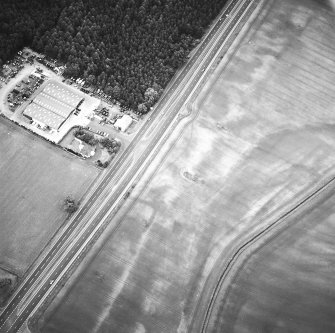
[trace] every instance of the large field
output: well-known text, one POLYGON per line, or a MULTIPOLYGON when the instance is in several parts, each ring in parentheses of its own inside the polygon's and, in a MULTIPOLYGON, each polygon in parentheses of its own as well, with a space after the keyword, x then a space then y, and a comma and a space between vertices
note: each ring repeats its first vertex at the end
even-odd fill
MULTIPOLYGON (((226 255, 240 239, 271 222, 273 218, 304 197, 325 178, 335 173, 335 86, 335 57, 333 17, 330 8, 324 7, 321 2, 309 0, 268 1, 257 19, 246 33, 231 58, 224 58, 194 103, 199 115, 188 126, 154 174, 150 168, 142 183, 131 197, 131 203, 120 213, 121 227, 111 236, 93 259, 73 281, 72 287, 62 293, 53 303, 40 322, 41 332, 82 333, 112 332, 125 333, 183 333, 188 332, 207 277, 219 275, 219 264, 226 260, 226 255)), ((290 263, 281 266, 283 277, 288 269, 297 286, 302 276, 292 274, 290 263)), ((273 300, 280 292, 263 296, 264 306, 270 307, 273 300)), ((261 326, 260 332, 270 332, 272 327, 261 326)), ((194 332, 199 332, 199 327, 194 327, 194 332)))
POLYGON ((335 307, 335 286, 334 282, 335 268, 335 246, 334 242, 335 230, 334 218, 335 214, 335 196, 333 194, 312 208, 313 210, 296 217, 290 221, 293 225, 254 254, 238 275, 235 281, 231 284, 232 290, 225 298, 225 302, 221 307, 220 315, 216 320, 216 329, 212 332, 229 332, 236 333, 259 332, 326 333, 335 333, 335 323, 334 319, 335 307))
POLYGON ((51 237, 64 222, 67 216, 63 208, 63 202, 67 195, 71 195, 79 200, 97 175, 99 170, 88 166, 81 160, 47 143, 8 121, 0 117, 0 182, 1 186, 0 197, 0 218, 1 222, 0 245, 0 267, 22 277, 28 268, 42 250, 51 237))

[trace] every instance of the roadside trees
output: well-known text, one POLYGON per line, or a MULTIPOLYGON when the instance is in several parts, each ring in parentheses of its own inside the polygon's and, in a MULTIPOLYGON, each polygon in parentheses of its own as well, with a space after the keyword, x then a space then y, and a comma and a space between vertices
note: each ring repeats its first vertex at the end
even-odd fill
POLYGON ((141 114, 145 114, 149 111, 148 110, 147 106, 143 103, 142 103, 138 105, 138 112, 140 112, 141 114))
POLYGON ((79 206, 79 202, 76 202, 75 199, 70 196, 67 196, 64 202, 64 210, 71 215, 72 214, 76 211, 78 210, 79 206))

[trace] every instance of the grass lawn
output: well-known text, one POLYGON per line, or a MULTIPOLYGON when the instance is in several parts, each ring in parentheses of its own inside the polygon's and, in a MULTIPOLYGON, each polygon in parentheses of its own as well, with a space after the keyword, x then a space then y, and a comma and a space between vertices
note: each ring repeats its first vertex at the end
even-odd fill
POLYGON ((89 166, 83 161, 53 146, 0 117, 0 184, 1 188, 0 195, 0 223, 1 227, 0 240, 0 266, 21 277, 56 231, 64 222, 67 216, 62 207, 63 201, 66 196, 71 195, 76 199, 80 199, 98 174, 98 169, 89 166))
MULTIPOLYGON (((324 177, 334 174, 335 158, 335 60, 333 14, 321 1, 303 0, 266 1, 266 6, 244 37, 230 61, 223 60, 197 99, 198 116, 185 130, 155 174, 150 169, 136 190, 143 189, 138 198, 134 192, 130 197, 134 202, 123 219, 121 227, 106 243, 70 288, 57 298, 41 321, 41 332, 80 333, 116 332, 121 333, 186 333, 194 318, 194 313, 209 274, 219 275, 218 265, 226 259, 227 253, 242 237, 268 224, 275 215, 283 211, 295 200, 302 197, 324 177), (145 180, 150 180, 146 187, 145 180)), ((270 293, 264 300, 264 307, 270 307, 273 300, 270 293)), ((275 332, 265 327, 258 332, 275 332)), ((299 280, 303 275, 294 275, 290 278, 299 280)), ((199 327, 195 327, 194 332, 199 332, 199 327)), ((313 332, 324 332, 322 328, 313 332)))

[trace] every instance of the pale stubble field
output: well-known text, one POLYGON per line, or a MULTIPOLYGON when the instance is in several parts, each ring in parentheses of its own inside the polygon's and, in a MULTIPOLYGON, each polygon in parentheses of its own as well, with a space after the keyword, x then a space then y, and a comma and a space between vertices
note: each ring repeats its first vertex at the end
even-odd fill
POLYGON ((333 174, 335 162, 335 89, 333 85, 335 78, 335 58, 333 18, 330 9, 315 1, 269 1, 259 17, 245 36, 232 58, 218 67, 195 102, 199 112, 197 119, 186 127, 182 135, 150 180, 150 169, 131 197, 130 203, 120 214, 121 226, 107 241, 88 265, 74 279, 71 287, 55 300, 40 322, 41 332, 84 333, 100 332, 141 333, 187 332, 206 280, 210 273, 216 274, 216 269, 227 253, 241 237, 264 226, 278 213, 304 196, 323 179, 333 174))

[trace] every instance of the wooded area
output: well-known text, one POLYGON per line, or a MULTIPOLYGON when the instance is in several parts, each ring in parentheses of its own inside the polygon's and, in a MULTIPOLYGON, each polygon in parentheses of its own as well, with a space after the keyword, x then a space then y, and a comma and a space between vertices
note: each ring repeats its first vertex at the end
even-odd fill
POLYGON ((67 65, 65 75, 79 77, 101 89, 125 105, 144 112, 154 103, 175 72, 185 61, 190 50, 196 45, 196 41, 203 35, 204 30, 219 13, 226 0, 98 0, 42 0, 2 0, 0 6, 0 63, 9 59, 16 52, 24 46, 28 46, 51 57, 59 59, 67 65))

